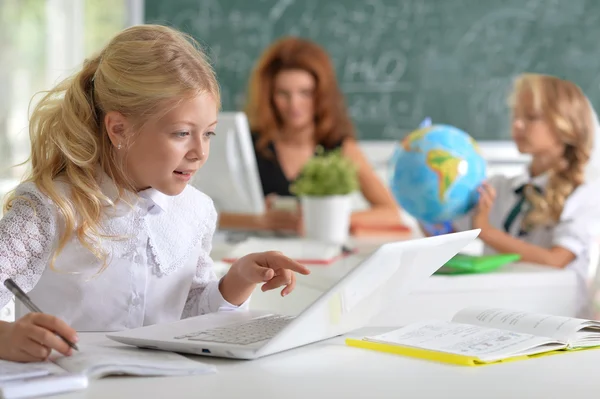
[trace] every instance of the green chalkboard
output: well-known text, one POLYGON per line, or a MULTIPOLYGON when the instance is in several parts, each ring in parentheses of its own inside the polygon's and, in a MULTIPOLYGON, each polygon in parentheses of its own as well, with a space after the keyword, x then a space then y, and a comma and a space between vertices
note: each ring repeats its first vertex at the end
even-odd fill
POLYGON ((467 131, 479 140, 493 141, 509 139, 509 114, 506 105, 506 96, 515 75, 525 71, 555 74, 578 83, 596 106, 600 105, 600 1, 593 0, 197 0, 145 0, 145 19, 147 23, 166 24, 190 33, 206 46, 215 66, 223 91, 223 111, 240 110, 250 72, 258 56, 273 40, 283 35, 296 35, 312 39, 324 46, 334 61, 338 78, 360 138, 370 140, 399 139, 416 127, 425 116, 430 116, 434 122, 452 124, 467 131))

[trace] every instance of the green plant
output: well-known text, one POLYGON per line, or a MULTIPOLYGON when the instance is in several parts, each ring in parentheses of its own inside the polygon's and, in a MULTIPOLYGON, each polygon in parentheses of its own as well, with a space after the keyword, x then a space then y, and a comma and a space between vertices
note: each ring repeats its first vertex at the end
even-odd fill
POLYGON ((290 187, 290 191, 297 196, 314 196, 318 197, 350 194, 359 188, 357 169, 354 163, 350 160, 342 155, 341 150, 337 150, 326 152, 319 146, 316 155, 307 162, 296 181, 290 187))

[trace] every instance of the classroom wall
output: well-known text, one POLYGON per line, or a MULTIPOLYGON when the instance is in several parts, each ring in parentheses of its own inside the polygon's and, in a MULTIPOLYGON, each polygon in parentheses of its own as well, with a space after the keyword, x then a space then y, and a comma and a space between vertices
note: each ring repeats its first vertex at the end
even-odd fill
POLYGON ((599 106, 600 44, 596 38, 600 2, 593 0, 508 0, 498 1, 466 0, 326 0, 257 0, 145 0, 145 22, 167 24, 182 29, 199 40, 210 55, 221 84, 223 111, 233 111, 241 109, 247 86, 248 73, 266 47, 281 36, 293 35, 309 38, 325 48, 334 63, 339 84, 359 135, 362 139, 381 140, 400 139, 428 115, 436 123, 447 123, 463 129, 480 141, 510 140, 510 115, 506 99, 515 75, 524 72, 537 72, 553 74, 577 82, 590 97, 592 104, 599 106))

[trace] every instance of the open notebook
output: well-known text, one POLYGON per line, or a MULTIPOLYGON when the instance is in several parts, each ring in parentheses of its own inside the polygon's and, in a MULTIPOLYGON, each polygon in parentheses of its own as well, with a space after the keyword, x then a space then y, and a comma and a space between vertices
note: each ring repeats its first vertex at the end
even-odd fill
POLYGON ((156 376, 180 376, 206 374, 217 372, 214 366, 192 360, 176 353, 130 347, 110 347, 87 345, 79 345, 80 351, 74 351, 73 355, 67 357, 57 354, 53 354, 49 361, 36 363, 20 363, 0 361, 0 397, 19 397, 27 393, 31 395, 44 395, 53 393, 66 392, 87 387, 87 380, 100 378, 111 375, 156 376))
POLYGON ((583 349, 600 346, 600 322, 582 319, 556 316, 495 308, 471 307, 459 311, 450 322, 444 321, 422 321, 379 335, 365 337, 361 339, 347 338, 346 343, 352 346, 449 363, 473 366, 527 358, 549 354, 583 349))
POLYGON ((307 264, 330 264, 343 257, 351 254, 355 252, 341 245, 300 238, 267 238, 251 237, 235 246, 228 255, 221 259, 225 262, 231 263, 240 258, 251 253, 270 251, 279 251, 288 257, 300 263, 307 264))
POLYGON ((192 360, 184 356, 174 353, 155 350, 126 347, 110 347, 86 345, 80 345, 80 351, 74 351, 73 356, 58 356, 51 359, 57 366, 71 373, 83 373, 91 379, 99 378, 110 375, 160 376, 178 376, 204 374, 217 372, 214 366, 192 360))

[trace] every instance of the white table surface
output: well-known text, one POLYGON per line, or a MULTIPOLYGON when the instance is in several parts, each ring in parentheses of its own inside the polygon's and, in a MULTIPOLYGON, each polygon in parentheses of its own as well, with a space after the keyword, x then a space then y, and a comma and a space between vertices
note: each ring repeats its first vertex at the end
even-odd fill
MULTIPOLYGON (((508 265, 490 273, 462 275, 433 275, 422 286, 418 287, 407 297, 396 303, 390 304, 389 310, 372 320, 371 326, 394 325, 407 324, 423 318, 450 319, 459 309, 476 304, 512 308, 518 308, 523 310, 569 316, 576 316, 580 308, 579 286, 575 272, 568 269, 560 269, 520 262, 508 265)), ((351 245, 359 250, 358 254, 340 260, 330 265, 306 265, 312 270, 309 276, 297 276, 296 290, 290 295, 282 299, 278 291, 262 292, 258 288, 253 295, 250 307, 280 313, 296 315, 304 309, 357 265, 374 250, 384 242, 380 239, 352 240, 351 245)), ((229 265, 218 261, 231 251, 232 246, 222 242, 215 245, 212 255, 216 262, 217 272, 220 276, 227 272, 229 265)), ((482 241, 476 240, 461 252, 477 254, 482 250, 482 241)))
MULTIPOLYGON (((274 398, 281 399, 304 398, 459 398, 463 399, 516 398, 557 398, 578 397, 599 391, 598 365, 600 361, 600 349, 502 364, 474 367, 455 366, 345 346, 342 337, 332 339, 251 361, 243 361, 197 357, 190 358, 217 365, 217 374, 185 377, 109 377, 91 382, 87 390, 55 397, 62 398, 137 398, 274 398)), ((98 334, 82 334, 82 343, 118 345, 98 334)), ((377 333, 385 330, 365 330, 363 333, 377 333)))
MULTIPOLYGON (((556 398, 582 395, 600 389, 597 367, 600 362, 600 351, 588 351, 503 364, 478 367, 466 367, 442 364, 345 346, 342 336, 256 360, 241 361, 203 357, 191 357, 197 360, 215 364, 219 371, 213 375, 165 378, 111 377, 91 382, 87 390, 58 397, 61 398, 275 398, 279 399, 336 397, 345 398, 503 398, 556 398)), ((420 299, 418 312, 425 312, 424 303, 439 301, 442 306, 451 304, 453 292, 464 296, 463 302, 478 302, 492 291, 502 288, 497 295, 501 296, 508 292, 514 293, 518 301, 518 291, 529 292, 537 285, 553 295, 559 302, 575 281, 571 272, 532 265, 515 264, 496 273, 466 276, 433 276, 415 295, 420 299), (473 291, 481 291, 481 296, 474 296, 473 291)), ((360 254, 327 267, 313 266, 311 276, 300 276, 297 283, 300 289, 312 289, 317 293, 327 288, 355 266, 368 252, 369 245, 362 245, 360 254)), ((277 293, 255 293, 263 296, 261 304, 269 304, 266 299, 284 301, 299 300, 299 291, 285 298, 277 297, 277 293)), ((117 345, 100 334, 82 334, 82 342, 117 345)), ((371 328, 355 334, 362 335, 383 332, 386 328, 371 328)), ((402 317, 388 324, 397 327, 402 317)), ((461 300, 455 300, 455 306, 461 305, 461 300)), ((311 294, 302 299, 306 301, 311 298, 311 294)), ((373 242, 369 247, 374 248, 378 244, 373 242)))
MULTIPOLYGON (((484 290, 496 288, 500 286, 508 286, 518 288, 543 286, 548 287, 562 287, 576 284, 576 274, 569 269, 561 269, 521 262, 515 262, 490 273, 457 275, 433 275, 417 292, 439 292, 440 290, 461 291, 473 289, 484 290)), ((307 276, 298 276, 297 280, 298 284, 325 291, 355 267, 373 251, 384 242, 380 239, 361 239, 352 241, 351 246, 358 250, 357 254, 344 258, 329 265, 306 265, 311 269, 311 274, 307 276)), ((220 261, 234 246, 220 242, 213 249, 211 255, 216 262, 217 274, 224 275, 230 265, 220 261)), ((482 244, 478 239, 460 252, 467 253, 476 253, 480 252, 482 244)))

